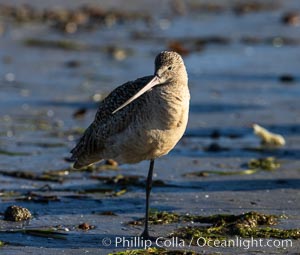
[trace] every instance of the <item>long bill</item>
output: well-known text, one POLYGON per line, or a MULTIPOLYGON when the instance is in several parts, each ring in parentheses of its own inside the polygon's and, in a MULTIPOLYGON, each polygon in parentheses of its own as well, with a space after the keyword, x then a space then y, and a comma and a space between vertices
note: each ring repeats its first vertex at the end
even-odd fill
POLYGON ((154 78, 148 83, 139 91, 133 96, 130 98, 124 103, 122 105, 112 112, 112 114, 114 114, 126 106, 149 90, 160 83, 159 78, 158 76, 154 76, 154 78))

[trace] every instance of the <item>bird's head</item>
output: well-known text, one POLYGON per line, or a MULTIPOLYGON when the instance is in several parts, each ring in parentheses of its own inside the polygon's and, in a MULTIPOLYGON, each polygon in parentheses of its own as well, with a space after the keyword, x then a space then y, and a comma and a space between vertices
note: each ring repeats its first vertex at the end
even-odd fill
POLYGON ((159 78, 158 79, 160 84, 174 80, 180 78, 185 78, 188 76, 187 75, 184 63, 182 58, 178 53, 170 51, 164 51, 160 53, 156 56, 155 63, 155 71, 154 75, 159 78))
POLYGON ((155 71, 153 79, 152 79, 133 96, 124 103, 113 112, 113 114, 120 110, 145 93, 153 88, 153 87, 174 81, 178 81, 183 80, 183 84, 185 84, 187 80, 187 74, 185 66, 183 60, 179 54, 175 52, 169 51, 163 51, 156 56, 155 63, 155 71))

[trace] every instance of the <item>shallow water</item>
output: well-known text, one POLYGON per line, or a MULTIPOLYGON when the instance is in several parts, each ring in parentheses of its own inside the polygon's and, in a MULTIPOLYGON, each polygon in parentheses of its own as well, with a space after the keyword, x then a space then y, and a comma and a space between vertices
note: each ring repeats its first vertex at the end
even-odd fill
MULTIPOLYGON (((155 167, 155 179, 163 181, 166 185, 153 187, 151 207, 174 212, 210 215, 218 213, 241 213, 253 210, 273 214, 286 214, 289 220, 280 220, 280 228, 299 228, 300 180, 299 164, 300 160, 300 80, 299 67, 300 27, 281 24, 281 17, 289 10, 299 10, 298 0, 277 1, 278 7, 239 15, 233 14, 231 1, 215 2, 224 8, 218 13, 201 11, 189 7, 195 1, 187 1, 186 13, 181 17, 165 2, 160 10, 153 15, 153 9, 131 0, 124 12, 140 10, 153 17, 151 21, 138 20, 100 26, 92 30, 79 30, 73 34, 65 33, 41 22, 17 23, 10 18, 0 14, 0 25, 3 29, 0 38, 0 211, 4 212, 9 205, 15 204, 29 208, 35 217, 27 223, 13 223, 0 219, 0 240, 10 243, 0 248, 1 254, 83 254, 105 254, 123 248, 105 247, 101 242, 105 237, 113 239, 118 236, 132 236, 140 234, 142 227, 129 227, 124 223, 143 216, 144 198, 143 182, 147 172, 148 162, 132 165, 120 165, 117 170, 96 170, 92 172, 75 172, 70 169, 70 163, 65 160, 83 130, 92 121, 98 102, 114 88, 126 81, 153 73, 153 59, 158 52, 167 48, 173 40, 179 42, 189 52, 184 57, 189 75, 189 84, 192 96, 189 123, 185 136, 170 154, 158 160, 155 167), (252 158, 259 158, 269 156, 277 157, 281 164, 280 168, 274 171, 260 171, 251 175, 210 175, 206 177, 183 177, 186 173, 205 170, 228 171, 246 169, 245 164, 252 158), (274 132, 282 134, 286 138, 287 146, 278 149, 256 150, 260 145, 259 138, 254 135, 251 126, 255 122, 274 132), (18 233, 8 233, 6 231, 27 228, 48 228, 53 226, 67 234, 65 240, 39 237, 18 233), (118 174, 140 176, 138 183, 119 185, 106 184, 96 179, 105 176, 113 176, 118 174), (77 49, 65 50, 49 46, 28 45, 29 38, 45 42, 67 40, 84 46, 77 49), (15 171, 35 173, 34 179, 8 176, 15 171), (86 221, 96 228, 85 232, 76 227, 86 221), (51 170, 53 179, 35 180, 51 170), (293 82, 280 82, 281 75, 293 76, 293 82), (214 142, 221 146, 218 151, 206 150, 214 142), (254 37, 258 43, 245 43, 245 37, 254 37), (113 211, 117 216, 98 215, 104 211, 113 211), (47 201, 43 196, 55 196, 57 201, 47 201), (80 110, 84 112, 81 117, 74 118, 74 113, 80 110), (117 196, 125 188, 125 194, 117 196), (29 195, 35 199, 28 201, 29 195)), ((243 248, 191 248, 202 252, 243 253, 243 248)), ((150 226, 155 236, 165 236, 178 226, 150 226)), ((28 1, 14 0, 8 4, 29 2, 38 9, 47 8, 46 1, 28 1)), ((105 8, 120 8, 120 1, 113 1, 109 4, 96 1, 105 8)), ((248 250, 270 253, 278 251, 274 247, 254 248, 248 250)), ((85 1, 63 1, 66 8, 74 8, 85 1)), ((293 240, 293 248, 280 250, 287 253, 299 250, 299 240, 293 240)), ((54 1, 53 6, 60 6, 60 1, 54 1)))

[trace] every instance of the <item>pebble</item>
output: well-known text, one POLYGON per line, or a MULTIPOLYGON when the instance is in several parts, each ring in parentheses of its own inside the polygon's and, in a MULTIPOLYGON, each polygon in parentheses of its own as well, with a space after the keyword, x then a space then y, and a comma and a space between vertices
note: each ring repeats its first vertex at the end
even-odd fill
POLYGON ((94 226, 93 226, 87 223, 83 223, 79 225, 78 228, 86 231, 92 229, 96 227, 94 226))

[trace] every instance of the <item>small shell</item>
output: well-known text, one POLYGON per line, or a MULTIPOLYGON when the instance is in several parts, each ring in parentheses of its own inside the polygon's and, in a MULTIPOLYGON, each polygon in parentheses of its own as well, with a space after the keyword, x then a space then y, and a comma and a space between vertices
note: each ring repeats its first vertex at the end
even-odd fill
POLYGON ((286 142, 285 141, 284 137, 281 135, 272 133, 257 124, 253 124, 254 133, 261 138, 261 142, 263 145, 276 146, 284 146, 286 142))

